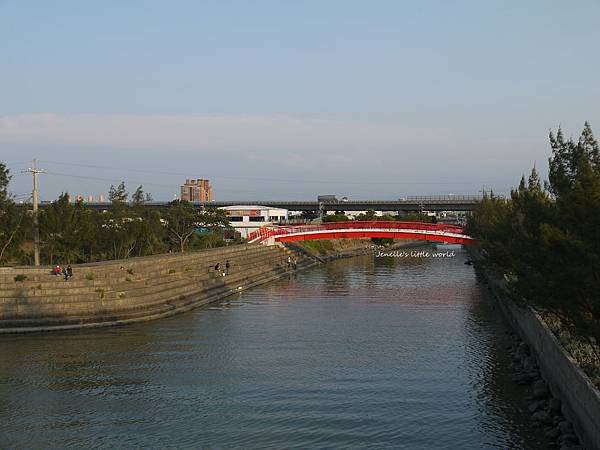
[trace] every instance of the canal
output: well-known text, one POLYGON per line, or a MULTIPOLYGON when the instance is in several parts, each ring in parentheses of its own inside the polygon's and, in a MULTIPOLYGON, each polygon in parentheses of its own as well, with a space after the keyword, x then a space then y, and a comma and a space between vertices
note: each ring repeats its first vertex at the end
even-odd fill
POLYGON ((335 261, 231 297, 223 303, 164 320, 118 328, 47 334, 0 336, 0 448, 250 448, 273 449, 289 448, 500 449, 543 449, 541 431, 531 427, 524 389, 510 381, 509 358, 504 348, 511 343, 508 330, 482 284, 478 282, 472 266, 463 264, 467 257, 463 250, 455 249, 455 258, 367 256, 335 261))

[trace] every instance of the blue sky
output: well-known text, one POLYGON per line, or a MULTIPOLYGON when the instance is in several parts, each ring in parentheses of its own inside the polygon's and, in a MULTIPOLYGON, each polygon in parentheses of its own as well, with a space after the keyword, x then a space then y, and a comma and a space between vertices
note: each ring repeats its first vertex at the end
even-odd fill
MULTIPOLYGON (((157 199, 170 199, 184 177, 210 177, 217 199, 313 198, 320 193, 335 193, 356 198, 395 198, 406 195, 448 193, 475 193, 485 185, 505 192, 535 163, 545 174, 548 130, 561 124, 567 135, 578 135, 586 119, 600 131, 600 60, 596 54, 600 36, 600 3, 596 1, 460 1, 456 2, 346 1, 105 1, 101 2, 0 0, 0 160, 7 161, 15 174, 36 156, 49 173, 41 180, 44 199, 52 199, 61 191, 86 194, 106 192, 111 182, 127 179, 132 190, 141 182, 157 199)), ((30 180, 24 175, 15 176, 11 188, 18 194, 30 191, 30 180)))

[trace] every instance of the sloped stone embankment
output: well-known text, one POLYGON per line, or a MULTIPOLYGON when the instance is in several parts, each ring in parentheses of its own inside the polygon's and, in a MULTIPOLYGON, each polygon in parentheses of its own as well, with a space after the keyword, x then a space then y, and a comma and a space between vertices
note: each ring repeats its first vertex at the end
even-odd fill
POLYGON ((73 266, 74 276, 67 281, 60 277, 52 276, 50 267, 36 268, 29 267, 0 269, 0 333, 15 332, 40 331, 118 325, 167 317, 220 299, 239 291, 279 278, 288 272, 287 259, 290 254, 298 260, 298 271, 317 263, 312 259, 278 246, 268 247, 260 245, 237 245, 203 251, 180 254, 159 255, 123 260, 73 266), (214 270, 215 263, 220 262, 223 270, 227 259, 231 266, 228 276, 223 276, 214 270))

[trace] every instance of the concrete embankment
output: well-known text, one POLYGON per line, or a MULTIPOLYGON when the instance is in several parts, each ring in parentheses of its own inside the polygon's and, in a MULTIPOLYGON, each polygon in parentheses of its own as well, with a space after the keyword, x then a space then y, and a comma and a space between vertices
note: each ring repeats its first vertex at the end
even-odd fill
MULTIPOLYGON (((475 262, 478 272, 488 284, 506 318, 524 342, 517 350, 515 356, 527 369, 527 365, 540 368, 544 381, 534 381, 532 385, 532 395, 539 403, 531 408, 534 419, 540 419, 543 426, 548 417, 555 413, 557 407, 569 420, 554 424, 555 428, 550 430, 550 434, 554 433, 562 449, 579 448, 571 442, 574 430, 585 448, 591 450, 600 449, 600 393, 570 355, 565 350, 539 315, 531 307, 513 301, 505 281, 489 267, 477 249, 471 249, 471 254, 475 262), (543 385, 548 386, 554 398, 544 398, 543 385), (531 357, 527 354, 531 350, 531 357)), ((519 381, 527 381, 528 372, 522 372, 519 377, 519 381)))
POLYGON ((317 263, 306 255, 296 254, 280 246, 238 245, 203 251, 145 257, 91 264, 73 265, 74 276, 67 281, 51 274, 51 267, 37 268, 30 267, 0 268, 0 333, 55 330, 118 325, 167 317, 218 300, 234 293, 278 278, 288 273, 287 260, 289 254, 298 261, 298 271, 317 263), (229 275, 223 276, 213 269, 218 261, 224 271, 227 259, 230 263, 229 275))

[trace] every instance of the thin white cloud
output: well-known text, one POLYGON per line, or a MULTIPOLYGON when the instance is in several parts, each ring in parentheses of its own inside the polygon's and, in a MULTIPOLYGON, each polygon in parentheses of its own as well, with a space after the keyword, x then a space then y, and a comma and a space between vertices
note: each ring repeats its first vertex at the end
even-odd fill
POLYGON ((265 153, 272 155, 274 151, 284 151, 335 152, 339 155, 348 155, 363 152, 373 155, 379 152, 401 147, 405 148, 426 142, 432 144, 441 143, 450 136, 446 129, 408 129, 386 124, 376 124, 270 116, 145 115, 102 115, 82 114, 68 115, 46 114, 30 114, 0 117, 0 143, 55 144, 86 146, 101 146, 134 149, 150 149, 165 148, 181 150, 210 150, 235 151, 250 149, 260 154, 265 153))

